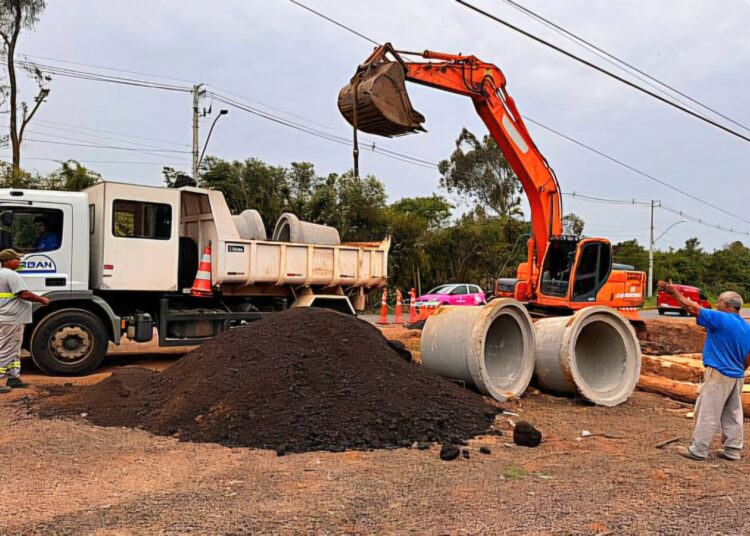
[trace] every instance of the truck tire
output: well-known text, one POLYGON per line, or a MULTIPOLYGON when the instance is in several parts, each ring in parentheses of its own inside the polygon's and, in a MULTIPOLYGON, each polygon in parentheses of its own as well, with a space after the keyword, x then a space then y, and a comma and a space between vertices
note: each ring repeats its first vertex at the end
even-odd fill
POLYGON ((658 314, 662 316, 664 315, 666 311, 662 308, 658 308, 658 314))
POLYGON ((30 344, 30 349, 33 362, 45 373, 63 375, 78 375, 91 373, 97 369, 106 355, 108 344, 107 332, 101 320, 91 312, 81 309, 66 309, 52 313, 41 320, 32 333, 30 344))

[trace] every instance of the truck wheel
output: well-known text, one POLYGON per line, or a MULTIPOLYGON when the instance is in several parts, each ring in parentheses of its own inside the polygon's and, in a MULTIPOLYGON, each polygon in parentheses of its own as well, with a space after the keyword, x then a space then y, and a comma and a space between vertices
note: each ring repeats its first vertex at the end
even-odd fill
POLYGON ((41 320, 32 333, 30 347, 32 359, 41 370, 49 374, 71 375, 86 374, 97 369, 106 355, 108 344, 108 337, 105 327, 98 317, 84 309, 68 309, 54 312, 41 320))
POLYGON ((660 308, 658 310, 658 314, 662 316, 664 315, 666 311, 664 310, 666 309, 660 308))

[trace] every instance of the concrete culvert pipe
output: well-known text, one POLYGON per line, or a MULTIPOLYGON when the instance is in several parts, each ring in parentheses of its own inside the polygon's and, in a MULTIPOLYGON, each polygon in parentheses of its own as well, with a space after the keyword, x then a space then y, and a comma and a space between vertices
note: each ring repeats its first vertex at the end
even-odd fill
POLYGON ((284 213, 280 217, 276 224, 273 234, 273 240, 277 241, 286 242, 325 245, 336 245, 340 244, 340 237, 337 229, 327 226, 301 221, 293 213, 284 213))
POLYGON ((241 238, 245 240, 266 240, 267 236, 263 221, 258 211, 253 209, 248 209, 238 215, 232 216, 233 220, 241 238))
POLYGON ((428 317, 423 330, 421 342, 422 362, 425 367, 443 376, 473 384, 484 394, 489 395, 501 402, 513 397, 518 397, 525 391, 532 377, 534 368, 534 330, 530 316, 522 304, 512 299, 497 299, 482 307, 456 307, 444 306, 428 317))
POLYGON ((542 389, 565 394, 577 394, 598 405, 615 406, 627 400, 635 388, 640 375, 641 357, 640 346, 634 330, 628 321, 613 309, 601 306, 592 306, 578 311, 572 316, 541 319, 535 323, 536 337, 536 362, 535 371, 537 382, 542 389))

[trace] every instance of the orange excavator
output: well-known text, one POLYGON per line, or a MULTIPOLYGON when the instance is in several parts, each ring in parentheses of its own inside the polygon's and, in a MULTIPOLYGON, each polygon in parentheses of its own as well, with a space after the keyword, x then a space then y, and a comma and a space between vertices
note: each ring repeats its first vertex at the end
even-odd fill
POLYGON ((429 51, 418 53, 397 51, 388 43, 378 47, 358 68, 355 75, 339 94, 338 105, 342 114, 355 129, 355 169, 357 165, 357 131, 389 137, 424 131, 422 124, 425 118, 412 107, 404 82, 409 81, 470 97, 477 112, 520 181, 530 206, 532 231, 528 244, 528 260, 518 266, 513 294, 516 299, 525 303, 530 311, 545 315, 567 315, 590 305, 603 305, 615 308, 634 321, 644 300, 645 274, 639 271, 613 269, 611 243, 603 238, 580 238, 563 234, 561 189, 554 173, 534 143, 512 98, 506 91, 506 78, 498 66, 483 62, 474 56, 445 54, 429 51), (427 61, 407 61, 403 56, 418 56, 427 61))

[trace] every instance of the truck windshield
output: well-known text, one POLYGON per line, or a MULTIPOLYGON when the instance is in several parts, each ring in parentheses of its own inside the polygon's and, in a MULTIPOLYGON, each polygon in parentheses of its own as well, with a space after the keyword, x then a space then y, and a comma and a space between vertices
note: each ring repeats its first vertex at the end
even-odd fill
POLYGON ((2 218, 0 218, 0 249, 12 248, 21 253, 44 252, 58 250, 62 242, 63 214, 61 210, 40 208, 11 207, 2 209, 2 218))

